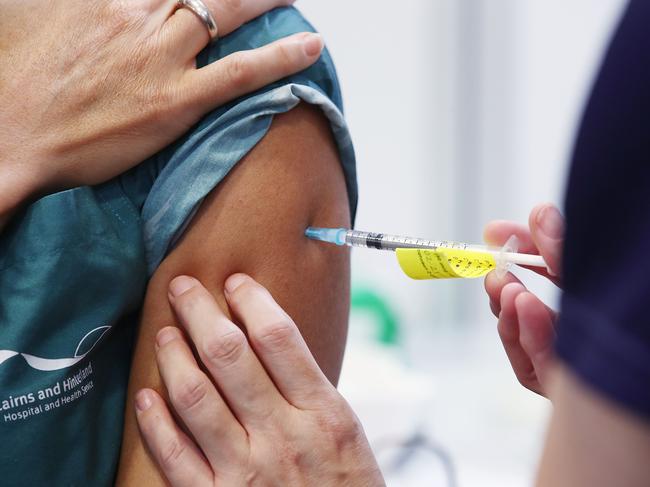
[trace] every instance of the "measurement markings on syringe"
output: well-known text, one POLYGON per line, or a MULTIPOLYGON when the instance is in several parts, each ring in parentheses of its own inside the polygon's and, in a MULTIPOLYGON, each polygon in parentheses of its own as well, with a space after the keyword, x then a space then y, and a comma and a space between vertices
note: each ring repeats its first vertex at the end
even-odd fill
POLYGON ((378 233, 369 233, 367 237, 366 238, 366 245, 369 247, 375 248, 376 249, 381 250, 383 249, 382 242, 383 237, 384 239, 384 234, 378 233))

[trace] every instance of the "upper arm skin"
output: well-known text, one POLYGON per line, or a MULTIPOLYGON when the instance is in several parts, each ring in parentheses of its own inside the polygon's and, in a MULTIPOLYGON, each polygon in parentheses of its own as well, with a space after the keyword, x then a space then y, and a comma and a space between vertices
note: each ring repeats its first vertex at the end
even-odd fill
MULTIPOLYGON (((650 423, 626 411, 618 405, 611 403, 583 385, 568 369, 562 368, 558 372, 551 389, 554 407, 549 433, 538 477, 537 486, 542 487, 606 487, 612 486, 647 487, 650 479, 650 423)), ((648 385, 638 384, 643 387, 648 385)))
POLYGON ((297 323, 317 361, 329 379, 336 385, 339 376, 346 337, 349 308, 349 253, 346 249, 310 241, 303 236, 308 225, 342 227, 350 225, 348 198, 342 169, 328 123, 317 109, 301 104, 289 113, 276 116, 267 135, 232 171, 204 202, 181 241, 160 266, 148 286, 131 374, 126 408, 124 436, 118 478, 119 485, 144 485, 148 482, 160 483, 160 476, 144 449, 137 427, 133 406, 133 396, 142 386, 162 390, 154 353, 155 337, 158 329, 176 323, 167 298, 168 283, 180 274, 197 277, 213 294, 227 313, 227 308, 223 294, 223 283, 228 276, 236 272, 247 273, 268 288, 278 302, 297 323))

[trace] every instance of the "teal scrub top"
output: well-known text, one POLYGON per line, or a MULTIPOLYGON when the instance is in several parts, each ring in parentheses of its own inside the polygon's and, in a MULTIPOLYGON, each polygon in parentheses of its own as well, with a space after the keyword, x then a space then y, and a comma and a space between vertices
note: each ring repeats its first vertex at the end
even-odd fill
MULTIPOLYGON (((128 376, 135 331, 148 279, 184 231, 200 203, 267 132, 275 114, 286 112, 302 101, 319 106, 331 124, 344 168, 353 216, 356 208, 357 195, 354 154, 342 111, 341 99, 335 68, 327 51, 315 65, 304 71, 237 100, 209 114, 177 142, 122 176, 96 187, 80 187, 44 197, 18 213, 0 235, 0 437, 3 443, 0 453, 1 485, 112 485, 119 456, 128 376)), ((281 8, 264 15, 205 49, 197 61, 202 66, 236 51, 258 47, 295 32, 314 30, 294 8, 281 8)))

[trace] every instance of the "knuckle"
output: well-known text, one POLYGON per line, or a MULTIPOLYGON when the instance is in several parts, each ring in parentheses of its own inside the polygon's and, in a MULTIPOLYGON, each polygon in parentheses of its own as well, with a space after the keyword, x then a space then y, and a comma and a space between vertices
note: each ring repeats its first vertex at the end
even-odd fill
POLYGON ((153 13, 157 11, 160 7, 161 3, 160 0, 140 0, 141 8, 146 9, 144 10, 148 13, 153 13))
POLYGON ((186 447, 177 437, 167 440, 161 448, 160 453, 160 459, 161 467, 166 471, 170 471, 176 469, 182 461, 182 457, 186 447))
POLYGON ((294 64, 293 57, 293 50, 291 45, 285 43, 277 44, 277 58, 278 56, 277 62, 282 65, 288 67, 292 66, 294 64))
MULTIPOLYGON (((101 2, 104 4, 99 6, 103 29, 108 34, 108 38, 116 38, 122 36, 124 32, 136 26, 142 28, 152 11, 152 4, 156 0, 142 0, 139 2, 133 2, 129 0, 113 0, 108 2, 101 2)), ((158 6, 153 8, 160 8, 158 6)))
POLYGON ((283 470, 287 472, 293 472, 297 473, 303 471, 308 466, 308 453, 296 445, 298 444, 287 441, 282 441, 275 447, 277 458, 277 462, 281 465, 283 470))
POLYGON ((255 342, 257 344, 270 351, 280 352, 289 348, 293 342, 296 331, 295 325, 288 319, 285 319, 266 326, 252 334, 252 338, 255 342))
POLYGON ((152 414, 147 414, 152 410, 148 410, 143 414, 138 416, 138 424, 139 428, 142 432, 143 436, 146 438, 148 443, 152 442, 152 439, 155 438, 154 433, 156 433, 158 423, 160 418, 159 414, 154 413, 152 414))
POLYGON ((228 63, 226 66, 226 70, 229 81, 234 84, 243 85, 248 85, 253 81, 254 75, 253 67, 250 64, 246 55, 240 52, 231 55, 228 63))
POLYGON ((504 346, 509 347, 517 346, 519 343, 519 332, 511 326, 504 320, 499 319, 497 323, 497 331, 500 338, 504 346))
POLYGON ((330 437, 337 447, 341 448, 348 444, 356 442, 362 434, 362 429, 356 417, 347 404, 340 404, 337 408, 336 406, 321 414, 318 420, 319 427, 326 435, 330 437))
POLYGON ((238 361, 246 349, 247 345, 246 337, 239 329, 220 336, 216 336, 204 341, 202 348, 202 354, 205 360, 221 368, 230 366, 238 361))
POLYGON ((239 307, 244 306, 256 297, 260 292, 264 292, 264 289, 262 288, 254 282, 248 280, 241 284, 232 294, 230 298, 230 302, 235 305, 239 307))
POLYGON ((110 33, 113 35, 117 34, 122 28, 122 32, 129 25, 133 18, 133 10, 129 10, 126 0, 115 0, 111 2, 107 2, 103 5, 104 15, 106 19, 110 22, 108 25, 112 26, 113 31, 110 33))
POLYGON ((231 13, 239 13, 242 9, 242 0, 221 0, 224 9, 231 13))
POLYGON ((163 114, 167 114, 172 103, 170 93, 166 86, 150 86, 147 90, 146 102, 155 117, 159 117, 163 114))
POLYGON ((535 376, 534 371, 527 371, 518 368, 514 369, 515 375, 519 383, 526 389, 533 390, 534 385, 535 381, 535 376))
POLYGON ((203 377, 192 377, 185 380, 180 384, 177 389, 170 392, 172 401, 177 408, 181 410, 187 411, 192 409, 202 402, 206 397, 208 393, 208 383, 203 377))
POLYGON ((148 123, 145 126, 147 131, 147 135, 150 136, 150 130, 153 125, 165 133, 182 133, 184 126, 184 122, 187 117, 186 108, 187 90, 183 92, 182 87, 178 84, 169 80, 162 80, 148 79, 145 73, 140 74, 142 86, 137 95, 138 104, 142 115, 148 123))
POLYGON ((176 310, 180 312, 183 316, 191 313, 200 307, 202 300, 202 296, 194 290, 190 290, 176 298, 175 303, 176 310))

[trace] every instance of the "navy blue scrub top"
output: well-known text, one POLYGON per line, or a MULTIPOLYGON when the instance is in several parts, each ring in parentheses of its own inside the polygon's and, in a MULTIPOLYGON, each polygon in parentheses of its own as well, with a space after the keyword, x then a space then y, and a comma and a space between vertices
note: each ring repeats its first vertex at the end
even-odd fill
POLYGON ((632 0, 609 48, 586 109, 575 148, 566 199, 567 230, 564 254, 564 291, 558 328, 557 352, 575 374, 595 390, 628 409, 650 420, 650 27, 650 1, 632 0))

